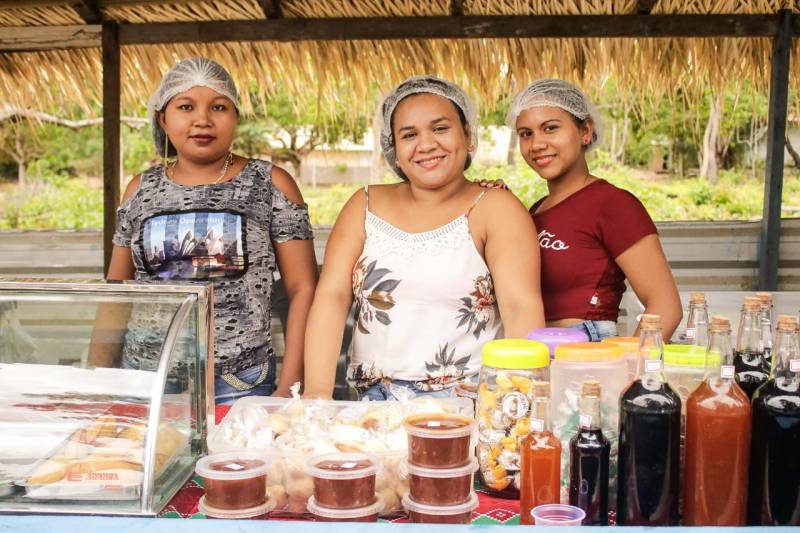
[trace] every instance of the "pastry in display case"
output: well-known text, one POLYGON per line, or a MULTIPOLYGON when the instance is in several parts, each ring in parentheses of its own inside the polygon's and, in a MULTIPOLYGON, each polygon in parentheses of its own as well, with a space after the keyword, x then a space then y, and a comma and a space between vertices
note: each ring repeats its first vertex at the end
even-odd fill
POLYGON ((213 297, 209 286, 120 283, 0 282, 0 436, 0 513, 62 513, 155 516, 193 473, 196 459, 205 453, 206 423, 213 424, 213 297))

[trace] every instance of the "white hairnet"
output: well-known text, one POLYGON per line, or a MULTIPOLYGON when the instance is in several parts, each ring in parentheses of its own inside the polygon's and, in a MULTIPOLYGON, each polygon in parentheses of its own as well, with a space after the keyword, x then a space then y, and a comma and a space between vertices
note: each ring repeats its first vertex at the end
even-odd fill
MULTIPOLYGON (((379 118, 381 122, 380 127, 380 142, 384 157, 390 168, 402 179, 407 179, 407 177, 398 166, 392 129, 392 121, 394 112, 399 103, 406 97, 416 94, 425 93, 434 94, 452 101, 465 117, 466 122, 469 126, 469 142, 473 151, 477 149, 478 140, 477 110, 475 105, 458 85, 434 76, 427 75, 411 77, 404 81, 384 97, 380 107, 379 118)), ((468 153, 465 169, 470 166, 472 159, 472 154, 468 153)))
POLYGON ((557 107, 569 113, 581 121, 591 119, 593 123, 593 132, 591 140, 587 146, 587 151, 595 146, 600 137, 600 127, 599 114, 586 95, 576 86, 566 81, 555 79, 541 79, 533 82, 516 95, 512 102, 507 115, 506 124, 515 131, 516 127, 516 120, 519 114, 524 110, 536 107, 557 107))
MULTIPOLYGON (((164 110, 170 100, 178 94, 199 86, 208 88, 230 99, 238 110, 239 104, 237 89, 229 73, 220 65, 211 59, 199 57, 183 59, 169 71, 163 78, 158 88, 148 102, 148 112, 153 132, 153 139, 158 153, 163 154, 166 140, 166 134, 158 122, 158 113, 164 110)), ((176 155, 174 148, 170 143, 167 155, 176 155)))

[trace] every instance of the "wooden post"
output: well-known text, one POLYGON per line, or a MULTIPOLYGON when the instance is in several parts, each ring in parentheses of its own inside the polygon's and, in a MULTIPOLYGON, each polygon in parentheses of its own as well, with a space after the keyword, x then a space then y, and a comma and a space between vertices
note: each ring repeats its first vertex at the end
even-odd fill
POLYGON ((121 160, 120 129, 120 109, 121 69, 119 35, 117 23, 107 22, 102 25, 103 110, 103 179, 104 201, 104 268, 103 272, 107 274, 113 246, 112 239, 115 230, 116 216, 116 209, 120 202, 121 160))
POLYGON ((778 268, 781 222, 781 199, 783 186, 784 154, 788 99, 788 81, 792 40, 792 28, 791 11, 782 9, 778 15, 779 20, 777 33, 773 41, 771 68, 765 180, 764 198, 759 251, 759 272, 758 289, 773 291, 778 289, 778 268))

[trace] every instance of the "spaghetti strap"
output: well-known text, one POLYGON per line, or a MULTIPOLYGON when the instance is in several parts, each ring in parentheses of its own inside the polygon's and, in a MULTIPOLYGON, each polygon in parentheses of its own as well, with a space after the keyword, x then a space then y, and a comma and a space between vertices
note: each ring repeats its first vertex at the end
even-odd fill
POLYGON ((369 211, 369 194, 368 189, 369 185, 365 185, 364 187, 365 197, 366 202, 365 203, 365 212, 368 213, 369 211))
POLYGON ((467 219, 474 208, 480 201, 489 189, 484 189, 479 195, 473 203, 466 212, 464 216, 465 216, 467 219))

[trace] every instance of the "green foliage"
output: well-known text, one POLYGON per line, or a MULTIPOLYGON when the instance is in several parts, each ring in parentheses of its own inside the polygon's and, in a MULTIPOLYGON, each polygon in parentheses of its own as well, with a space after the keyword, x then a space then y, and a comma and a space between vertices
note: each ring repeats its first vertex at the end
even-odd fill
POLYGON ((6 195, 0 203, 0 229, 53 229, 76 230, 102 227, 103 200, 101 188, 89 186, 83 179, 68 179, 58 184, 44 184, 24 190, 20 190, 6 195))

